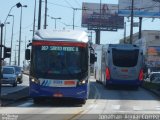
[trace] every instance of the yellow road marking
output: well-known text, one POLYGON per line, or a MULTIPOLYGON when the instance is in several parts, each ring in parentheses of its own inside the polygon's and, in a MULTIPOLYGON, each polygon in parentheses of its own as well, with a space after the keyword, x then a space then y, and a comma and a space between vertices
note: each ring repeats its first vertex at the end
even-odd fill
POLYGON ((72 120, 83 112, 85 111, 83 110, 79 111, 79 112, 74 114, 74 115, 69 118, 63 120, 72 120))

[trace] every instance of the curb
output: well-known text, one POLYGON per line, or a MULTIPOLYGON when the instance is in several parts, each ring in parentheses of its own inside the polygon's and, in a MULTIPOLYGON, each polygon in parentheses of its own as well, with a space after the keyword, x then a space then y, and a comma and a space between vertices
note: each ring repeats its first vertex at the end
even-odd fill
POLYGON ((27 72, 23 72, 23 74, 28 75, 30 74, 27 72))
POLYGON ((157 96, 160 97, 160 91, 152 89, 150 89, 144 86, 141 87, 151 92, 157 96))

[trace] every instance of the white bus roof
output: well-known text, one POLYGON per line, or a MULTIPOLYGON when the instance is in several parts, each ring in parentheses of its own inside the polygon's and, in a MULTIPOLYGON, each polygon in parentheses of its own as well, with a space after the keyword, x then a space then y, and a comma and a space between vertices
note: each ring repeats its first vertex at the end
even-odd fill
POLYGON ((42 30, 37 30, 35 33, 34 38, 33 36, 33 40, 38 40, 53 41, 66 41, 81 42, 88 42, 88 36, 86 32, 85 31, 77 30, 54 30, 40 29, 42 30))

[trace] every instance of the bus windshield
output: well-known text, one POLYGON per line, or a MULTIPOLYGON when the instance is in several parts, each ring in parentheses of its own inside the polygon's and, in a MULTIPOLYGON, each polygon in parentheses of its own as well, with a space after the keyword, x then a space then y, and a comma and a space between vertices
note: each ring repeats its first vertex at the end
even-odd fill
POLYGON ((121 67, 133 67, 137 65, 138 60, 139 50, 138 49, 132 50, 122 50, 113 48, 112 51, 113 64, 116 66, 121 67))
POLYGON ((33 68, 32 68, 34 72, 37 76, 45 78, 45 77, 50 78, 76 78, 87 71, 87 66, 88 62, 87 58, 86 48, 78 47, 59 46, 58 46, 33 46, 33 53, 34 51, 33 60, 33 68))

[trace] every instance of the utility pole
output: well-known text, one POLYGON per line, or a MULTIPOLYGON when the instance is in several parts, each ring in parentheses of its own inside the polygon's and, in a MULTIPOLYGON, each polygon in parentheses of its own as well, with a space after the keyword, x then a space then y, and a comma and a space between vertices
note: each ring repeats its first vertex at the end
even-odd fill
POLYGON ((21 9, 20 20, 20 26, 19 39, 19 44, 18 57, 18 66, 20 66, 20 55, 21 43, 21 34, 22 22, 22 7, 21 5, 21 9))
POLYGON ((10 22, 6 22, 4 25, 4 47, 6 43, 6 34, 7 28, 7 24, 10 24, 10 22))
POLYGON ((16 45, 15 48, 15 62, 14 60, 15 63, 13 64, 17 65, 17 57, 16 53, 17 49, 16 51, 16 45))
POLYGON ((41 29, 41 12, 42 4, 42 0, 39 0, 39 8, 38 21, 38 30, 41 29))
MULTIPOLYGON (((87 10, 85 9, 81 8, 83 9, 77 8, 72 8, 73 10, 73 25, 72 23, 73 31, 76 26, 75 25, 75 11, 78 10, 87 10)), ((70 26, 72 25, 67 25, 70 26)))
POLYGON ((34 36, 35 31, 35 27, 36 15, 36 0, 35 0, 34 13, 33 26, 33 38, 34 36))
POLYGON ((134 12, 133 8, 134 10, 134 0, 132 0, 131 7, 131 20, 130 33, 130 44, 132 44, 133 40, 133 22, 134 12))
POLYGON ((45 0, 45 14, 44 25, 44 29, 48 28, 47 27, 47 0, 45 0))
POLYGON ((12 47, 13 39, 13 35, 14 23, 14 15, 8 15, 13 17, 12 29, 11 40, 11 56, 9 62, 10 66, 11 65, 12 57, 12 47))
POLYGON ((20 19, 20 25, 19 38, 19 44, 18 57, 18 66, 20 66, 20 58, 21 44, 21 38, 22 24, 22 12, 23 8, 22 10, 23 7, 27 7, 27 5, 23 5, 22 7, 21 3, 19 7, 21 8, 20 19))
POLYGON ((77 8, 73 8, 73 31, 75 26, 74 24, 76 23, 74 23, 75 19, 75 10, 79 10, 77 8))

